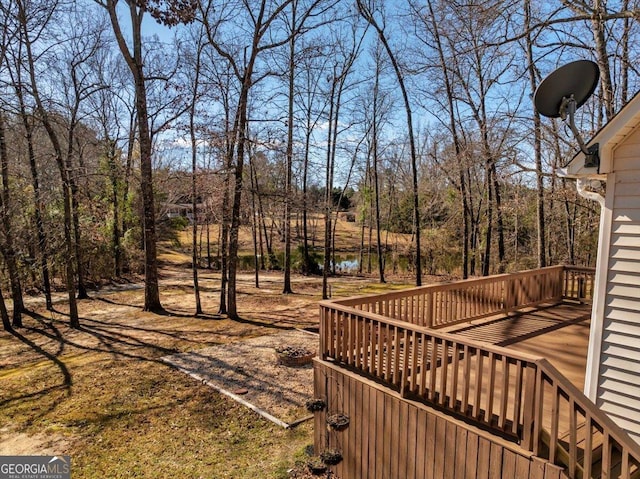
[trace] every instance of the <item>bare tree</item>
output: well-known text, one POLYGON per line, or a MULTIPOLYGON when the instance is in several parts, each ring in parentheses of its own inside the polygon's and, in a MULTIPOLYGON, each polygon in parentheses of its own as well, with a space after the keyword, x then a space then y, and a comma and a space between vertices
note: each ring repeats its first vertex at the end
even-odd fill
MULTIPOLYGON (((421 7, 414 3, 412 7, 414 14, 431 34, 437 54, 436 71, 435 77, 440 78, 444 83, 444 96, 446 100, 443 105, 447 112, 447 123, 454 149, 455 160, 455 173, 449 176, 451 182, 455 185, 460 194, 462 214, 462 272, 463 280, 469 276, 469 256, 471 223, 470 194, 468 184, 468 169, 463 159, 463 147, 458 124, 454 78, 447 60, 449 56, 445 50, 445 46, 441 38, 439 19, 436 15, 431 0, 427 0, 427 10, 423 13, 421 7)), ((434 97, 439 94, 439 89, 433 92, 434 97)), ((447 173, 450 169, 444 168, 447 173)))
POLYGON ((311 2, 299 15, 297 25, 293 32, 282 35, 273 27, 284 15, 293 0, 282 0, 276 3, 263 0, 251 4, 246 2, 225 2, 221 5, 214 1, 210 1, 200 6, 201 19, 205 25, 205 29, 210 45, 215 49, 219 56, 229 64, 239 85, 239 92, 232 131, 235 151, 229 151, 235 158, 233 176, 233 198, 231 210, 231 223, 229 231, 229 248, 228 307, 227 314, 232 318, 238 318, 236 291, 236 277, 238 266, 238 239, 240 223, 240 213, 243 183, 243 173, 246 150, 249 96, 253 86, 270 74, 268 71, 263 73, 257 72, 261 54, 288 44, 292 36, 298 35, 308 19, 314 14, 318 1, 311 2), (247 42, 238 44, 238 38, 226 39, 219 34, 222 27, 229 20, 227 16, 230 11, 234 12, 232 16, 234 21, 245 22, 243 28, 251 32, 246 36, 247 42))
POLYGON ((200 84, 202 53, 204 45, 204 38, 201 31, 196 31, 195 46, 193 69, 193 76, 190 80, 192 89, 188 115, 189 117, 189 131, 191 147, 191 196, 192 218, 192 270, 196 308, 196 315, 203 314, 200 295, 200 290, 198 278, 198 269, 199 261, 198 257, 197 240, 198 225, 199 221, 198 208, 197 169, 198 143, 196 135, 196 110, 200 94, 200 84))
POLYGON ((371 112, 370 149, 369 153, 372 163, 372 175, 374 212, 376 232, 376 244, 378 260, 378 267, 379 281, 385 284, 385 253, 381 238, 380 193, 379 166, 381 161, 380 154, 380 137, 379 132, 382 115, 382 105, 384 97, 381 91, 381 87, 380 83, 383 65, 380 48, 381 42, 377 41, 373 52, 375 65, 374 81, 371 102, 371 112))
POLYGON ((60 62, 54 67, 58 77, 64 97, 64 110, 67 114, 65 119, 66 141, 66 150, 64 160, 67 172, 71 197, 71 210, 74 240, 78 299, 87 299, 88 295, 85 283, 86 274, 83 258, 79 206, 79 175, 81 168, 81 154, 76 144, 80 138, 79 134, 83 113, 81 109, 86 101, 99 90, 104 89, 105 85, 100 83, 91 60, 104 45, 103 37, 105 26, 99 22, 81 20, 87 16, 87 10, 76 5, 75 9, 67 13, 69 17, 78 27, 66 45, 65 51, 61 55, 60 62))
MULTIPOLYGON (((540 113, 534 108, 533 114, 534 142, 534 152, 536 175, 536 181, 537 193, 536 197, 537 217, 537 251, 538 267, 541 268, 547 266, 546 255, 545 201, 544 194, 544 178, 542 168, 542 129, 540 113)), ((530 0, 524 0, 524 11, 525 13, 524 26, 527 32, 526 41, 526 47, 527 69, 529 77, 530 87, 531 94, 535 93, 538 84, 539 74, 534 62, 534 52, 533 54, 534 40, 530 29, 531 23, 531 4, 530 0)))
POLYGON ((155 206, 153 185, 152 138, 150 122, 149 107, 147 99, 147 76, 145 70, 141 29, 144 16, 148 12, 159 22, 171 26, 192 21, 195 10, 195 2, 188 0, 156 0, 149 2, 145 1, 127 0, 123 2, 128 9, 131 29, 131 49, 128 45, 117 12, 118 0, 94 0, 107 10, 119 49, 133 77, 134 83, 140 157, 140 182, 143 204, 144 243, 145 255, 145 311, 163 312, 159 294, 155 214, 155 206))
POLYGON ((22 327, 22 314, 25 309, 22 294, 22 287, 16 260, 16 253, 14 247, 15 236, 14 238, 11 216, 11 199, 9 181, 9 165, 6 140, 6 131, 4 113, 0 109, 0 177, 2 181, 2 191, 0 195, 0 215, 2 218, 3 236, 2 247, 2 252, 9 274, 13 305, 12 321, 13 327, 17 328, 22 327))
POLYGON ((302 47, 302 54, 298 60, 300 66, 301 85, 297 91, 298 102, 303 115, 304 144, 303 149, 302 180, 302 201, 303 271, 308 274, 318 270, 317 265, 310 254, 309 243, 308 217, 309 207, 308 189, 312 138, 318 124, 326 112, 327 100, 328 96, 323 94, 322 84, 327 65, 330 60, 330 55, 323 54, 324 47, 317 41, 312 41, 302 47))
POLYGON ((51 296, 51 287, 47 241, 43 218, 43 204, 40 187, 40 177, 37 166, 35 153, 34 140, 35 117, 27 111, 26 97, 26 84, 23 80, 24 68, 22 64, 22 42, 17 45, 18 50, 12 54, 12 65, 8 69, 18 105, 18 115, 21 120, 24 131, 27 150, 27 155, 31 177, 34 199, 34 220, 38 239, 37 244, 38 248, 40 269, 42 278, 42 287, 45 297, 45 303, 47 310, 51 310, 53 306, 51 296))
MULTIPOLYGON (((9 275, 13 305, 12 320, 13 327, 22 327, 22 314, 24 310, 24 305, 22 293, 22 286, 19 275, 14 244, 15 237, 12 224, 11 197, 9 179, 9 160, 7 148, 5 114, 4 107, 0 105, 0 178, 2 185, 2 190, 0 194, 0 213, 3 237, 2 246, 2 252, 9 275)), ((15 33, 9 31, 9 24, 7 20, 1 28, 0 59, 0 67, 7 66, 7 51, 9 42, 15 33)), ((5 329, 9 329, 8 317, 3 298, 0 298, 0 311, 5 329)))
POLYGON ((284 231, 285 240, 283 294, 289 294, 293 293, 291 285, 291 209, 293 198, 292 177, 293 173, 294 113, 295 74, 296 70, 295 62, 296 50, 296 36, 294 33, 297 28, 297 18, 298 0, 293 0, 290 5, 291 14, 290 21, 290 30, 288 64, 288 96, 286 162, 285 194, 284 231))
POLYGON ((348 79, 362 46, 366 31, 359 34, 354 24, 349 33, 350 37, 346 45, 347 40, 338 38, 335 45, 334 59, 331 72, 327 78, 330 83, 330 89, 328 97, 328 119, 325 186, 324 209, 324 221, 325 225, 322 293, 323 299, 327 299, 329 295, 328 280, 331 270, 331 263, 333 238, 332 231, 333 194, 336 156, 338 147, 338 137, 340 130, 340 116, 343 94, 348 84, 348 79))
POLYGON ((113 256, 113 274, 117 279, 123 274, 124 256, 124 250, 122 240, 127 228, 125 214, 132 165, 133 145, 136 139, 134 129, 130 125, 135 117, 133 106, 123 95, 127 90, 126 83, 120 63, 116 57, 108 51, 94 60, 93 67, 101 85, 108 86, 99 90, 89 98, 94 124, 100 138, 107 165, 107 175, 109 180, 112 217, 111 248, 113 256))
POLYGON ((66 286, 69 304, 69 315, 71 327, 76 328, 80 326, 76 300, 75 295, 74 272, 75 254, 72 233, 73 226, 72 211, 71 187, 69 173, 65 165, 63 147, 58 134, 50 118, 50 114, 41 96, 37 79, 36 60, 33 49, 33 38, 39 38, 38 32, 45 28, 52 16, 45 16, 45 22, 35 26, 33 21, 41 19, 31 16, 26 3, 22 0, 16 0, 17 12, 17 18, 20 30, 20 41, 24 45, 26 62, 30 83, 31 94, 35 102, 40 119, 46 131, 53 148, 55 159, 62 182, 64 207, 64 238, 66 253, 68 260, 65 265, 66 271, 66 286))
POLYGON ((375 30, 388 55, 396 75, 402 94, 407 121, 407 131, 409 139, 412 169, 415 243, 416 250, 415 263, 416 286, 421 286, 422 282, 422 270, 421 247, 420 239, 421 235, 420 216, 420 206, 418 186, 418 164, 414 134, 413 127, 413 116, 407 90, 405 84, 404 73, 398 62, 397 57, 390 45, 384 31, 384 25, 380 25, 374 16, 375 8, 375 0, 357 0, 358 10, 362 16, 375 30))

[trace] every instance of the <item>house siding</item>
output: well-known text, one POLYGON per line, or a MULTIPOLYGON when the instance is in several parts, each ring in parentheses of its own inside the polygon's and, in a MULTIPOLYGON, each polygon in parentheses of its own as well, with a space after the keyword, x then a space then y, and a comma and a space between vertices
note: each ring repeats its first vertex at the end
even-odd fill
POLYGON ((614 152, 614 181, 607 181, 607 188, 613 188, 612 223, 609 239, 609 247, 607 279, 598 385, 597 404, 635 440, 640 443, 640 386, 637 379, 640 374, 640 131, 636 130, 614 152))

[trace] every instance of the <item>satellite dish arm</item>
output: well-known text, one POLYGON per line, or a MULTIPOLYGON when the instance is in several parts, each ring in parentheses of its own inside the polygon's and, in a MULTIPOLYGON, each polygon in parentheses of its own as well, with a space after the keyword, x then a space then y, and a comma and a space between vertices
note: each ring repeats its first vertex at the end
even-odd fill
POLYGON ((566 121, 568 116, 568 122, 569 126, 575 137, 578 142, 580 149, 585 155, 589 155, 590 153, 585 144, 575 124, 576 102, 573 93, 569 98, 565 97, 563 99, 559 111, 561 118, 566 121))
POLYGON ((566 121, 568 116, 568 124, 578 143, 581 151, 585 156, 585 167, 599 167, 599 146, 597 143, 588 148, 584 142, 575 124, 576 101, 573 94, 569 97, 563 97, 559 112, 562 119, 566 121))

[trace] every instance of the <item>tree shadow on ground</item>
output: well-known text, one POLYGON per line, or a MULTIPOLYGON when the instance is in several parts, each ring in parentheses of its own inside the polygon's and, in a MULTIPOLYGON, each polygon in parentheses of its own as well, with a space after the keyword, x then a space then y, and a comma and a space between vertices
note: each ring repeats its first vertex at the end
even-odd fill
POLYGON ((281 330, 289 330, 296 329, 292 326, 281 325, 274 323, 270 323, 254 320, 239 316, 231 320, 237 323, 250 325, 263 328, 281 330))
MULTIPOLYGON (((46 350, 24 335, 16 330, 9 331, 10 334, 23 343, 28 346, 34 351, 56 365, 60 371, 63 377, 63 385, 70 393, 70 389, 73 383, 71 374, 62 360, 58 357, 64 349, 64 340, 59 330, 50 324, 46 326, 54 331, 50 337, 59 342, 59 348, 56 353, 52 353, 46 350)), ((28 312, 26 313, 35 318, 42 316, 36 313, 28 312)), ((33 328, 27 328, 27 330, 32 331, 35 329, 33 328)))
MULTIPOLYGON (((49 352, 19 331, 15 330, 11 330, 7 332, 32 350, 56 366, 62 377, 62 382, 51 386, 45 387, 36 391, 25 393, 10 397, 3 398, 0 402, 0 409, 15 403, 21 403, 25 401, 34 400, 40 403, 42 398, 61 391, 66 397, 70 397, 72 392, 73 379, 70 371, 67 366, 58 356, 64 349, 64 346, 59 346, 58 350, 54 353, 49 352)), ((57 407, 58 401, 51 401, 49 406, 38 411, 37 417, 42 417, 53 410, 57 407)), ((53 338, 57 340, 61 337, 59 331, 55 333, 47 333, 53 338)), ((33 331, 35 328, 25 328, 29 331, 33 331)), ((28 312, 26 313, 31 316, 33 314, 28 312)))
MULTIPOLYGON (((109 331, 109 325, 114 323, 104 323, 93 325, 85 323, 100 322, 86 318, 80 318, 80 327, 72 330, 87 334, 97 340, 97 344, 83 344, 79 341, 64 336, 55 326, 55 322, 37 313, 29 313, 45 328, 29 327, 24 329, 45 337, 58 344, 58 349, 60 353, 67 347, 74 348, 81 351, 105 353, 118 357, 157 362, 154 354, 173 354, 179 351, 175 348, 163 347, 148 340, 144 340, 131 334, 109 331), (146 350, 153 354, 149 356, 132 352, 142 350, 146 350)), ((68 370, 61 359, 55 354, 48 352, 34 342, 19 333, 14 333, 22 338, 24 343, 54 362, 68 373, 68 370)), ((160 330, 137 328, 141 331, 158 334, 160 330)), ((117 328, 130 329, 137 329, 128 326, 115 323, 117 328)), ((54 310, 54 312, 65 316, 69 315, 54 310)), ((176 335, 174 339, 185 340, 176 335)), ((172 335, 165 331, 164 334, 172 335)))

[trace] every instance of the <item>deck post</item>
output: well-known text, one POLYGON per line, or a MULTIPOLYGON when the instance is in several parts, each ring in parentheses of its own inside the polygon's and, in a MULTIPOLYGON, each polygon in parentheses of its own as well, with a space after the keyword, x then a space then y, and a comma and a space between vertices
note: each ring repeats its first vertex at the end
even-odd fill
POLYGON ((534 450, 533 440, 534 438, 535 419, 536 399, 536 383, 537 369, 533 363, 527 363, 526 368, 526 379, 523 404, 523 428, 521 441, 521 445, 525 450, 532 451, 534 450))
POLYGON ((511 277, 507 277, 504 281, 504 302, 503 306, 505 315, 506 314, 513 309, 515 302, 515 279, 511 277))
POLYGON ((320 304, 320 320, 319 325, 320 355, 323 361, 327 359, 326 342, 326 335, 325 314, 325 308, 320 304))
POLYGON ((433 328, 434 320, 434 291, 430 291, 425 294, 426 303, 425 307, 426 313, 426 326, 429 328, 433 328))
POLYGON ((560 266, 559 268, 557 282, 555 292, 556 297, 559 301, 565 298, 565 294, 564 284, 566 273, 566 266, 560 266))

